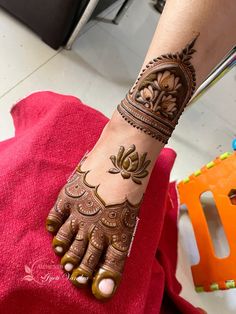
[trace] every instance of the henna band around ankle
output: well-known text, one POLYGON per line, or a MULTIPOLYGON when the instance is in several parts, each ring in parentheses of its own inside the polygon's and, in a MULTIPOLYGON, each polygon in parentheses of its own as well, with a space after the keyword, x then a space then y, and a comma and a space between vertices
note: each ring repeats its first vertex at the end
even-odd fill
POLYGON ((141 73, 133 87, 126 96, 126 97, 117 107, 118 111, 125 120, 133 126, 166 144, 178 122, 180 116, 194 92, 196 84, 196 78, 194 68, 190 62, 192 55, 195 51, 193 47, 197 38, 196 36, 180 53, 162 55, 149 62, 146 67, 141 73))

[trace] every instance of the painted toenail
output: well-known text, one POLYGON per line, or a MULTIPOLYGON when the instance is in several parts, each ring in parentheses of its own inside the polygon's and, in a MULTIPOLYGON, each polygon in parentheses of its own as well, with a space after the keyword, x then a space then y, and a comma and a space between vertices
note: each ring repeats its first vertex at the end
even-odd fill
POLYGON ((67 263, 64 265, 64 269, 69 272, 73 269, 74 265, 71 263, 67 263))
POLYGON ((75 279, 81 284, 86 284, 88 280, 88 277, 84 276, 79 276, 75 279))
POLYGON ((63 247, 59 246, 56 246, 55 249, 58 253, 62 253, 63 251, 63 247))
POLYGON ((101 293, 105 295, 111 295, 113 292, 115 284, 113 280, 109 278, 106 278, 101 280, 98 286, 101 293))

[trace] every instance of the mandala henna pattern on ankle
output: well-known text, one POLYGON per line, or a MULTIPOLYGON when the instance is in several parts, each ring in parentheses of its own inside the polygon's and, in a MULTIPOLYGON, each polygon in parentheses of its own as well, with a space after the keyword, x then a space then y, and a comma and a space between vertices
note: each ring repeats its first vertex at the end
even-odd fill
POLYGON ((79 166, 77 170, 59 194, 57 202, 48 215, 46 223, 47 230, 55 235, 53 241, 53 247, 57 255, 62 256, 61 263, 66 271, 71 273, 70 280, 77 286, 83 286, 87 284, 90 279, 93 280, 92 286, 92 290, 95 296, 99 299, 108 299, 114 294, 121 278, 126 258, 128 254, 136 225, 140 204, 133 205, 127 199, 120 204, 106 205, 97 192, 98 186, 91 186, 86 180, 87 172, 82 172, 79 166), (100 285, 104 278, 112 281, 113 285, 108 294, 101 290, 100 285))
POLYGON ((120 146, 117 156, 114 155, 110 156, 110 160, 111 160, 114 166, 114 168, 110 168, 108 172, 112 174, 116 174, 120 173, 123 178, 126 179, 132 178, 130 179, 137 184, 142 184, 141 179, 147 176, 149 172, 148 172, 147 168, 151 162, 150 160, 146 160, 147 154, 146 152, 144 153, 140 156, 139 155, 134 144, 132 145, 131 145, 127 151, 125 150, 124 146, 120 146))
POLYGON ((126 97, 117 107, 118 111, 125 120, 133 126, 161 141, 166 144, 176 125, 181 114, 194 92, 196 84, 195 70, 190 61, 195 50, 193 48, 197 37, 193 40, 180 52, 160 56, 148 63, 145 69, 144 68, 133 87, 126 96, 126 97))

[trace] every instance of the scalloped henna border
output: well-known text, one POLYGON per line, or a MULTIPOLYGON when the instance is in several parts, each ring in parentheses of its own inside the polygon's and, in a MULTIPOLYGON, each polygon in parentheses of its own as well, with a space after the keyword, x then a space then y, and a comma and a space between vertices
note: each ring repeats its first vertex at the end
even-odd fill
POLYGON ((76 172, 82 175, 83 175, 82 182, 87 188, 91 188, 94 192, 94 194, 102 203, 105 208, 107 208, 117 206, 121 206, 126 204, 131 207, 134 208, 140 208, 143 198, 138 203, 134 204, 132 204, 126 197, 125 200, 123 202, 119 203, 115 203, 107 204, 101 197, 98 192, 98 188, 100 184, 96 186, 94 186, 88 183, 86 179, 86 175, 91 171, 89 170, 85 171, 81 170, 81 165, 79 162, 79 164, 76 168, 76 172))

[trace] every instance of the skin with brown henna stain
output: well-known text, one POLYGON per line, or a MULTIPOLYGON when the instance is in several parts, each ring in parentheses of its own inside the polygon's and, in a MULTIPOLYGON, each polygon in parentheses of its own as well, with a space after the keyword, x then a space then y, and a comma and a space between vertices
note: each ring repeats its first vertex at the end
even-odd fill
POLYGON ((135 84, 126 97, 117 107, 118 111, 121 115, 128 123, 164 143, 167 143, 185 107, 193 94, 196 84, 195 71, 190 61, 192 55, 195 51, 193 47, 197 37, 179 53, 163 55, 149 62, 144 70, 143 70, 135 84))
POLYGON ((75 173, 59 194, 57 202, 50 212, 47 219, 46 224, 47 230, 52 233, 56 234, 53 240, 53 247, 57 255, 62 256, 61 262, 65 270, 72 273, 70 279, 74 285, 82 287, 86 285, 88 281, 93 279, 92 290, 96 298, 101 299, 108 299, 114 294, 120 281, 124 266, 129 250, 136 224, 140 203, 135 205, 131 204, 127 199, 120 204, 106 205, 97 192, 98 187, 89 185, 86 180, 86 176, 89 171, 83 173, 79 167, 75 173), (104 295, 99 288, 99 284, 104 279, 110 279, 113 283, 113 288, 108 295, 104 295))
POLYGON ((110 156, 110 158, 115 168, 111 168, 108 172, 113 174, 117 174, 120 173, 123 178, 126 179, 132 178, 130 179, 137 184, 142 184, 141 179, 147 176, 149 172, 146 169, 151 162, 150 160, 146 160, 147 154, 148 153, 145 153, 140 156, 139 155, 134 144, 130 146, 130 147, 126 152, 124 146, 120 146, 117 156, 114 155, 110 156))

